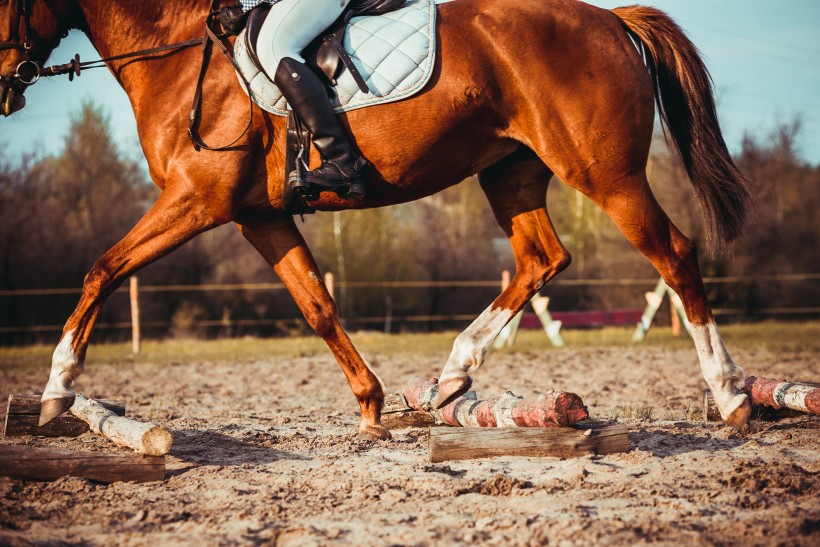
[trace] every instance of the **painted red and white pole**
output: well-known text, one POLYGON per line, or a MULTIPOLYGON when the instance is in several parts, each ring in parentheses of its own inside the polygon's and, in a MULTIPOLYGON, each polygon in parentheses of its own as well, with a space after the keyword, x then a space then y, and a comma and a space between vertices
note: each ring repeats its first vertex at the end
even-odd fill
POLYGON ((440 422, 456 426, 493 428, 498 427, 550 427, 569 426, 588 418, 588 412, 581 399, 578 395, 561 391, 549 391, 536 397, 525 399, 508 392, 500 396, 487 400, 477 401, 473 392, 464 395, 440 409, 433 409, 431 405, 437 394, 437 381, 420 378, 415 378, 405 386, 402 394, 410 408, 430 413, 440 422))
POLYGON ((815 415, 820 415, 820 386, 808 384, 761 378, 750 376, 745 381, 744 390, 749 396, 753 405, 763 405, 777 409, 786 408, 815 415))

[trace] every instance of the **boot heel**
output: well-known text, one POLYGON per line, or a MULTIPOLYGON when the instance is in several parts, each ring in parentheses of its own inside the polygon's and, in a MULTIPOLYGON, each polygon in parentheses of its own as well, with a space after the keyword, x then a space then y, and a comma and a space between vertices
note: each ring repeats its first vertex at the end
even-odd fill
POLYGON ((360 201, 365 199, 366 195, 365 187, 362 182, 354 182, 348 185, 345 197, 348 199, 355 201, 360 201))

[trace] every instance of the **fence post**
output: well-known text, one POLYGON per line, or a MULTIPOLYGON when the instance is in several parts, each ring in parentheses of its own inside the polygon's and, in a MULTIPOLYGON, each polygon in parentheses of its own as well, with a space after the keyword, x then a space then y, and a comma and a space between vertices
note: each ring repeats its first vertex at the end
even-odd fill
POLYGON ((140 351, 140 316, 138 298, 138 280, 137 276, 132 276, 130 279, 130 296, 131 312, 132 334, 132 352, 137 355, 140 351))
POLYGON ((334 275, 330 272, 326 272, 324 276, 324 281, 331 298, 334 298, 334 275))
POLYGON ((678 310, 676 309, 674 299, 670 297, 669 302, 670 306, 669 306, 671 318, 671 322, 672 332, 673 336, 677 337, 681 336, 681 323, 678 314, 678 310))

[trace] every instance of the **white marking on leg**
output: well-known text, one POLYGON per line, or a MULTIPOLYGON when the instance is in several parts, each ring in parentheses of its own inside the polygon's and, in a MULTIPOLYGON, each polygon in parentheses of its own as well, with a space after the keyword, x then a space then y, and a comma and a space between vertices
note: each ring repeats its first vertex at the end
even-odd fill
POLYGON ((703 376, 712 391, 713 397, 724 419, 746 401, 746 397, 742 392, 745 375, 744 370, 733 362, 723 343, 715 323, 711 322, 706 325, 700 326, 693 325, 691 333, 696 347, 703 376))
POLYGON ((55 349, 52 359, 52 365, 49 378, 43 393, 41 400, 58 398, 74 394, 69 388, 73 382, 83 371, 83 366, 72 349, 73 337, 74 329, 65 334, 55 349))
POLYGON ((439 380, 441 382, 448 379, 466 376, 471 371, 483 365, 485 355, 492 343, 507 323, 515 316, 512 310, 501 308, 494 308, 490 306, 482 312, 478 318, 464 331, 457 336, 451 353, 445 365, 439 380))

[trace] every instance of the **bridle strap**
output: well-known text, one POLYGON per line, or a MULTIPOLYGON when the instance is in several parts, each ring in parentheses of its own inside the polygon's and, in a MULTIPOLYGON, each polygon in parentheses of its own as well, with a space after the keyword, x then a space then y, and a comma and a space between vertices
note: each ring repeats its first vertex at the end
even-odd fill
POLYGON ((31 10, 28 8, 33 7, 33 0, 18 0, 18 24, 19 22, 19 17, 22 16, 24 24, 24 28, 23 45, 24 49, 29 50, 31 44, 29 43, 30 33, 30 16, 31 10), (30 1, 32 5, 28 5, 30 1))
MULTIPOLYGON (((34 0, 17 0, 17 7, 10 41, 0 42, 0 50, 14 49, 24 53, 26 63, 34 64, 36 71, 36 77, 68 74, 71 79, 80 73, 82 68, 100 68, 113 61, 147 56, 170 51, 183 49, 198 45, 203 45, 202 63, 197 81, 192 108, 189 114, 189 123, 188 134, 196 150, 204 149, 214 151, 224 151, 236 144, 247 132, 252 124, 253 114, 253 101, 249 83, 245 78, 222 37, 212 29, 212 25, 218 24, 218 16, 221 0, 212 0, 210 11, 206 21, 204 37, 113 56, 89 62, 80 62, 78 54, 69 63, 40 68, 30 58, 30 15, 34 0), (214 44, 231 64, 240 76, 248 94, 249 106, 249 117, 246 125, 239 136, 228 145, 217 147, 208 146, 198 134, 202 96, 202 89, 207 68, 214 44), (21 43, 19 31, 21 18, 23 22, 24 35, 21 43)), ((15 85, 14 80, 20 80, 19 75, 15 75, 14 79, 9 79, 0 75, 0 83, 7 85, 15 85)), ((27 86, 37 80, 30 82, 21 82, 27 86)))
POLYGON ((213 0, 210 14, 205 26, 205 34, 202 40, 203 42, 202 62, 196 85, 192 107, 189 113, 188 135, 196 151, 203 149, 211 151, 227 151, 240 140, 247 132, 251 126, 253 118, 253 100, 250 85, 221 37, 213 30, 212 25, 219 24, 217 17, 220 0, 213 0), (202 92, 204 81, 211 55, 213 45, 217 48, 240 76, 248 96, 249 112, 248 121, 239 136, 227 145, 215 147, 207 145, 199 135, 198 130, 201 116, 202 92))
POLYGON ((30 0, 16 0, 15 18, 12 25, 11 34, 9 41, 0 42, 0 50, 11 49, 16 49, 20 51, 27 52, 29 48, 28 37, 30 33, 30 12, 28 2, 30 0), (19 31, 20 22, 23 18, 24 26, 24 39, 21 43, 19 31))

